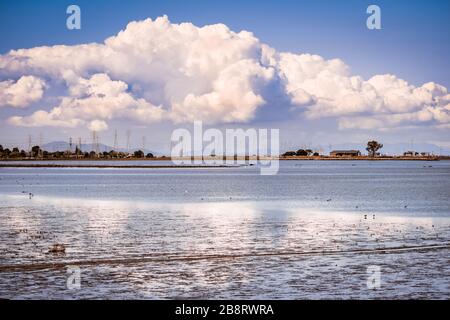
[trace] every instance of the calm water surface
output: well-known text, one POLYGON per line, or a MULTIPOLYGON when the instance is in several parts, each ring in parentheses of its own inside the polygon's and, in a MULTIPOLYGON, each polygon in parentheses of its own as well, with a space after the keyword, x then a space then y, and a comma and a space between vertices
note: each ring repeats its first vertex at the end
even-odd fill
MULTIPOLYGON (((279 175, 261 176, 257 167, 222 168, 107 169, 91 168, 0 168, 0 298, 226 298, 278 298, 291 299, 314 298, 450 298, 450 162, 392 161, 282 161, 279 175), (66 288, 67 274, 66 265, 78 266, 81 271, 81 288, 70 290, 66 288), (380 267, 380 288, 368 289, 369 266, 380 267), (66 254, 51 254, 48 249, 55 244, 65 244, 66 254), (378 252, 379 248, 397 248, 414 246, 413 250, 378 252), (52 267, 48 263, 62 263, 52 267)), ((170 164, 169 162, 139 161, 139 164, 170 164)), ((120 161, 120 165, 137 163, 120 161)))

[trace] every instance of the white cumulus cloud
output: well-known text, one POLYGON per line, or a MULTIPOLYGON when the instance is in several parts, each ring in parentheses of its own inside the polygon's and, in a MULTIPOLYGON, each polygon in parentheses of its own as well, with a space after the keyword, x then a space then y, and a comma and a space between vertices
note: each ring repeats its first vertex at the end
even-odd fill
POLYGON ((105 121, 99 120, 94 120, 90 122, 88 126, 88 129, 92 131, 102 131, 107 129, 108 127, 108 126, 105 121))
POLYGON ((21 76, 16 82, 12 80, 0 81, 0 106, 9 106, 19 108, 27 107, 32 103, 40 100, 44 93, 45 86, 45 82, 41 79, 37 77, 33 76, 21 76))
MULTIPOLYGON (((445 127, 449 122, 448 94, 446 88, 432 82, 416 87, 392 74, 376 75, 366 80, 360 76, 351 74, 349 66, 339 59, 327 60, 318 55, 279 52, 263 43, 248 31, 234 32, 222 24, 198 27, 190 23, 173 24, 165 17, 130 22, 124 30, 100 43, 66 46, 62 45, 15 50, 0 56, 0 79, 17 77, 38 79, 44 77, 65 88, 56 105, 48 105, 26 116, 16 116, 9 119, 10 124, 25 126, 59 126, 66 127, 85 126, 93 130, 105 130, 112 119, 128 119, 145 124, 158 121, 168 120, 176 123, 197 120, 202 120, 209 123, 248 122, 254 120, 261 108, 278 108, 270 103, 276 100, 279 93, 269 88, 282 88, 281 101, 286 101, 297 108, 283 108, 282 112, 302 112, 309 118, 335 117, 341 129, 369 129, 418 124, 445 127)), ((15 106, 26 105, 41 98, 44 82, 23 94, 17 89, 15 106)), ((1 91, 0 100, 12 105, 13 98, 1 91)), ((2 86, 10 87, 15 84, 8 80, 1 82, 2 86)))
POLYGON ((104 130, 108 127, 105 121, 116 118, 126 118, 148 122, 161 120, 164 112, 162 108, 152 105, 142 98, 136 99, 127 91, 128 85, 121 81, 112 81, 107 74, 95 74, 88 79, 80 78, 71 73, 64 76, 69 84, 70 94, 62 99, 59 105, 53 108, 49 111, 41 110, 35 112, 29 116, 25 117, 20 117, 16 116, 9 119, 10 123, 15 125, 30 126, 50 126, 73 127, 85 124, 92 130, 104 130))

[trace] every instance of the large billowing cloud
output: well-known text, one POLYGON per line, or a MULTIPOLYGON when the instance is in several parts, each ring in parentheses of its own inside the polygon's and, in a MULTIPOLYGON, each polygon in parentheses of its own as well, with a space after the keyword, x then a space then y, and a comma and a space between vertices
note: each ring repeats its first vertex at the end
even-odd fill
POLYGON ((80 78, 70 71, 65 71, 63 76, 69 87, 69 92, 68 96, 63 97, 59 105, 53 108, 48 112, 44 110, 40 110, 27 117, 20 117, 16 116, 9 119, 10 123, 17 125, 28 126, 50 126, 73 127, 84 124, 91 130, 103 130, 107 129, 107 123, 104 121, 116 118, 128 118, 140 121, 148 122, 161 120, 164 110, 151 104, 142 98, 136 99, 127 91, 128 85, 122 81, 112 81, 107 74, 97 73, 92 76, 88 79, 80 78))
POLYGON ((42 98, 44 86, 41 78, 50 79, 47 83, 64 88, 55 103, 50 106, 45 98, 39 103, 42 107, 26 116, 11 117, 8 122, 20 126, 59 126, 66 127, 85 126, 92 130, 105 130, 112 119, 130 119, 144 124, 164 120, 179 122, 202 120, 209 123, 248 122, 254 119, 261 108, 280 108, 271 104, 278 97, 269 96, 275 93, 267 88, 281 87, 283 96, 278 98, 297 108, 284 108, 279 112, 302 112, 309 118, 337 117, 340 129, 357 128, 370 129, 423 124, 448 128, 450 121, 450 99, 446 88, 431 82, 417 88, 393 75, 377 75, 367 80, 351 74, 348 66, 339 59, 326 60, 317 55, 278 52, 260 41, 248 31, 234 32, 222 24, 197 27, 189 23, 173 24, 165 17, 154 19, 129 23, 125 29, 101 44, 96 43, 72 46, 39 47, 12 51, 0 57, 0 98, 0 105, 25 106, 42 98), (25 85, 28 89, 20 91, 25 85))
POLYGON ((0 81, 0 106, 9 106, 19 108, 27 107, 28 105, 41 99, 43 95, 45 87, 45 83, 43 80, 33 76, 22 76, 16 81, 10 80, 4 81, 0 81))
POLYGON ((367 129, 382 128, 410 123, 450 123, 450 97, 445 87, 431 82, 427 83, 420 87, 415 87, 393 75, 387 74, 374 76, 366 81, 359 76, 351 76, 346 65, 340 59, 326 60, 319 56, 286 54, 281 52, 279 66, 285 77, 287 90, 291 95, 294 103, 306 105, 306 116, 314 118, 338 116, 340 128, 360 128, 367 129))

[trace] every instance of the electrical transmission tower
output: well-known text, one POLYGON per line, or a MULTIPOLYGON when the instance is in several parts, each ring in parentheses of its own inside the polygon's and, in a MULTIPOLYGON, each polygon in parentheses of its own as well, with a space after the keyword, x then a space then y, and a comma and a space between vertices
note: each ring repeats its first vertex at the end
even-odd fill
POLYGON ((131 131, 129 130, 127 130, 127 141, 126 145, 127 153, 131 152, 130 151, 130 143, 131 131))
POLYGON ((96 149, 96 147, 95 147, 96 145, 96 139, 97 141, 96 135, 97 135, 95 130, 93 130, 92 133, 92 151, 96 152, 95 148, 96 149))
POLYGON ((97 132, 96 136, 96 140, 95 149, 97 150, 95 150, 97 154, 100 153, 100 147, 99 136, 97 132))
POLYGON ((82 137, 78 137, 78 142, 77 146, 78 148, 78 152, 77 156, 79 154, 81 155, 82 154, 81 143, 82 145, 81 138, 82 137))
POLYGON ((118 137, 117 130, 115 130, 114 135, 114 151, 118 152, 116 151, 118 151, 118 137))
POLYGON ((72 138, 71 136, 69 139, 69 151, 68 149, 70 155, 71 152, 72 154, 72 147, 73 143, 72 138))
POLYGON ((38 153, 39 153, 38 155, 39 157, 43 157, 43 135, 41 131, 39 134, 39 146, 38 144, 39 148, 38 153))
POLYGON ((32 147, 32 136, 30 133, 28 136, 28 150, 31 155, 32 147))

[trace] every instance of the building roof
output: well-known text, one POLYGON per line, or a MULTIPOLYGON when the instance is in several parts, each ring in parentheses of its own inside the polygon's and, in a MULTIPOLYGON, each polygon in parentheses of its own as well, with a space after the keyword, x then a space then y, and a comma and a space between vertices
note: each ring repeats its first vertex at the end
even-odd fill
POLYGON ((358 153, 361 151, 357 150, 334 150, 329 153, 358 153))

